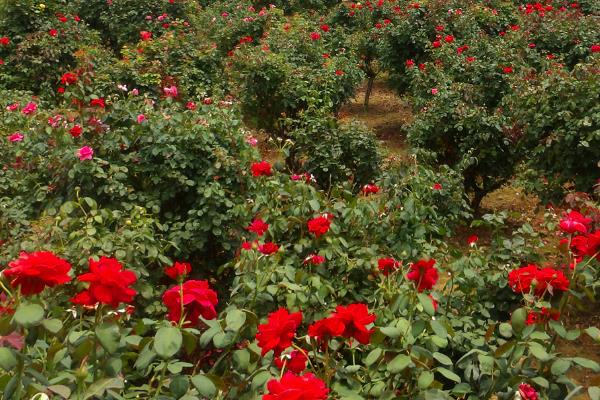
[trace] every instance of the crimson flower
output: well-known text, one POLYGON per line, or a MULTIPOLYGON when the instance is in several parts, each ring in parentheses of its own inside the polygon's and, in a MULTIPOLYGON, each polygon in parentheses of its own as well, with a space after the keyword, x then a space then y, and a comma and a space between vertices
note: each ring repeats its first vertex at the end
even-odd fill
POLYGON ((268 394, 263 395, 262 400, 327 400, 329 391, 324 382, 309 372, 300 376, 295 375, 288 371, 280 380, 272 379, 267 384, 268 394))
POLYGON ((444 40, 446 43, 450 43, 454 42, 454 36, 450 35, 447 35, 444 39, 444 40))
POLYGON ((346 338, 353 338, 362 344, 369 344, 371 335, 374 331, 374 329, 368 329, 366 326, 376 321, 376 317, 374 314, 370 314, 366 305, 361 303, 357 303, 346 306, 337 306, 332 318, 338 319, 340 321, 344 324, 344 330, 340 335, 346 338))
POLYGON ((192 269, 190 263, 185 263, 175 262, 172 266, 165 268, 165 274, 171 278, 171 279, 176 280, 182 279, 191 272, 192 269))
POLYGON ((263 236, 268 229, 269 228, 269 224, 265 223, 262 219, 258 218, 254 219, 251 224, 246 228, 248 231, 256 233, 259 236, 263 236))
POLYGON ((436 261, 432 259, 430 260, 419 260, 418 262, 411 264, 409 273, 407 275, 407 279, 411 280, 417 283, 417 288, 418 292, 423 292, 423 290, 431 290, 437 282, 438 278, 438 271, 434 266, 436 261))
POLYGON ((571 249, 576 257, 580 259, 585 256, 591 257, 595 256, 600 261, 600 230, 595 231, 595 232, 584 235, 579 235, 572 238, 571 243, 571 249))
POLYGON ((295 350, 288 354, 283 354, 279 357, 274 360, 275 364, 280 370, 284 368, 296 374, 300 374, 302 372, 306 369, 306 364, 308 359, 304 352, 299 350, 295 350))
POLYGON ((535 265, 529 265, 516 269, 510 272, 508 276, 509 285, 515 293, 520 293, 525 294, 530 292, 533 286, 535 296, 542 296, 546 291, 553 295, 554 290, 567 291, 569 286, 569 281, 562 271, 551 268, 545 268, 541 269, 535 265))
POLYGON ((362 190, 363 194, 367 195, 370 194, 374 194, 378 193, 380 189, 377 185, 373 184, 367 184, 363 186, 362 190))
POLYGON ((535 278, 537 273, 539 269, 536 265, 527 265, 527 266, 516 269, 509 272, 508 277, 509 285, 515 293, 530 293, 531 284, 535 278))
POLYGON ((378 261, 378 269, 382 272, 384 276, 387 276, 397 270, 401 264, 401 263, 397 261, 393 258, 380 258, 378 261))
POLYGON ((315 41, 320 39, 321 37, 320 33, 316 32, 312 32, 310 35, 311 40, 315 41))
POLYGON ((595 45, 591 45, 590 50, 593 54, 594 53, 600 52, 600 45, 598 44, 593 44, 595 45))
POLYGON ((151 39, 152 37, 152 32, 146 31, 140 31, 140 37, 142 41, 147 41, 151 39))
POLYGON ((124 269, 121 263, 117 260, 113 258, 102 257, 97 261, 89 258, 89 268, 90 272, 80 275, 77 279, 82 282, 89 282, 89 288, 72 299, 74 303, 83 305, 92 306, 98 303, 106 304, 116 309, 120 303, 130 303, 133 299, 137 292, 130 287, 138 279, 133 271, 124 269))
POLYGON ((263 176, 272 176, 271 164, 265 161, 260 161, 262 162, 256 162, 251 165, 251 170, 252 174, 254 177, 263 176))
POLYGON ((309 232, 313 233, 317 238, 324 234, 329 230, 331 223, 331 219, 334 217, 329 214, 325 214, 323 215, 309 220, 307 224, 309 232))
POLYGON ((182 317, 181 312, 183 299, 183 308, 186 322, 184 326, 189 327, 197 325, 200 316, 208 320, 216 318, 217 314, 215 308, 218 303, 217 293, 211 289, 206 280, 189 280, 180 285, 173 286, 164 293, 162 297, 164 303, 168 310, 167 319, 178 324, 182 317))
POLYGON ((477 235, 472 235, 467 238, 467 244, 472 245, 474 245, 478 240, 479 239, 477 235))
POLYGON ((104 98, 96 98, 91 100, 90 101, 90 106, 94 107, 98 107, 104 109, 105 107, 105 102, 104 98))
POLYGON ((432 187, 432 189, 437 191, 442 190, 442 185, 439 183, 435 183, 432 187))
POLYGON ((56 256, 52 252, 42 251, 29 253, 25 252, 21 252, 19 258, 9 263, 9 267, 2 272, 2 275, 7 278, 11 286, 15 288, 19 286, 22 294, 27 296, 37 294, 43 291, 45 287, 52 287, 69 282, 71 278, 68 274, 72 266, 65 260, 56 256))
POLYGON ((273 349, 275 357, 279 357, 282 351, 283 351, 292 345, 292 341, 298 327, 302 321, 302 312, 290 313, 285 308, 280 309, 268 315, 267 323, 259 325, 256 337, 258 345, 261 349, 261 355, 263 356, 273 349))
POLYGON ((576 211, 572 211, 565 215, 563 219, 560 220, 559 225, 560 228, 563 232, 571 234, 578 233, 587 233, 590 227, 592 220, 591 218, 588 218, 576 211))
POLYGON ((505 66, 504 68, 503 66, 503 71, 505 74, 509 74, 513 72, 513 68, 509 66, 505 66))
POLYGON ((318 265, 322 264, 326 261, 325 257, 317 254, 312 254, 307 257, 303 260, 304 265, 310 264, 313 265, 318 265))
POLYGON ((308 336, 316 338, 320 343, 326 344, 330 339, 334 337, 341 336, 345 329, 345 325, 341 319, 332 317, 319 320, 310 325, 308 329, 308 336))
POLYGON ((83 128, 79 125, 75 125, 70 129, 69 133, 70 133, 72 137, 76 138, 80 136, 83 132, 83 128))
POLYGON ((276 244, 272 242, 267 242, 263 244, 258 246, 258 250, 263 254, 266 255, 270 255, 275 253, 279 250, 279 246, 276 244))
POLYGON ((70 72, 66 72, 68 73, 63 74, 60 80, 62 85, 71 85, 76 83, 78 78, 76 74, 70 72))
POLYGON ((519 387, 518 391, 520 395, 522 400, 538 400, 538 394, 534 388, 528 384, 522 383, 519 387))
POLYGON ((8 46, 10 43, 10 39, 8 37, 4 36, 5 37, 0 37, 0 45, 4 46, 8 46))
POLYGON ((527 325, 531 325, 545 323, 551 319, 555 321, 558 321, 560 317, 560 311, 553 309, 548 309, 543 306, 540 312, 530 311, 528 313, 526 323, 527 325))

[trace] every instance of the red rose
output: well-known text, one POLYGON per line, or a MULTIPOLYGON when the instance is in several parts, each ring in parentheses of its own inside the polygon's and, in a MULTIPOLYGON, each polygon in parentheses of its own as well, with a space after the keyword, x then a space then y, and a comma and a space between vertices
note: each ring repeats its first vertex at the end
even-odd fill
POLYGON ((63 74, 60 80, 62 85, 69 85, 73 84, 77 82, 77 75, 73 73, 68 72, 68 73, 63 74))
POLYGON ((339 70, 339 69, 335 71, 335 74, 338 76, 340 76, 344 75, 344 71, 343 70, 339 70))
POLYGON ((598 44, 593 44, 595 45, 591 45, 590 50, 593 54, 594 53, 600 52, 600 45, 598 44))
POLYGON ((313 233, 317 238, 324 234, 329 230, 331 223, 332 216, 325 214, 327 215, 320 216, 309 220, 307 224, 309 232, 313 233))
POLYGON ((56 37, 58 32, 57 31, 56 29, 50 29, 49 32, 48 32, 50 36, 55 37, 56 37))
POLYGON ((393 258, 380 258, 378 261, 378 269, 382 272, 384 276, 387 276, 397 270, 401 264, 401 263, 397 261, 393 258))
POLYGON ((575 255, 576 257, 581 258, 585 256, 591 257, 595 256, 597 260, 600 260, 600 230, 595 231, 586 235, 579 235, 571 239, 571 250, 575 255))
POLYGON ((83 129, 80 125, 76 125, 71 128, 69 132, 74 138, 76 138, 82 135, 83 129))
POLYGON ((180 285, 173 286, 164 293, 162 297, 164 303, 168 310, 167 318, 172 322, 179 323, 182 317, 181 312, 182 306, 181 301, 183 298, 183 310, 186 323, 184 326, 189 327, 197 325, 200 316, 208 320, 216 318, 217 314, 215 308, 218 303, 217 293, 211 289, 206 280, 189 280, 180 285))
POLYGON ((262 219, 258 218, 254 220, 253 220, 251 224, 246 228, 248 231, 256 233, 259 236, 263 236, 268 229, 269 228, 269 224, 265 223, 262 219))
POLYGON ((304 265, 310 264, 313 265, 319 265, 325 262, 326 261, 325 257, 322 256, 317 254, 312 254, 310 255, 304 259, 304 265))
POLYGON ((505 66, 507 67, 503 67, 503 71, 505 74, 509 74, 513 72, 513 68, 509 66, 505 66))
POLYGON ((195 102, 191 101, 190 101, 186 103, 186 107, 187 109, 192 111, 196 109, 196 105, 195 102))
POLYGON ((295 350, 288 354, 284 354, 274 360, 275 364, 280 370, 284 368, 296 374, 300 374, 302 372, 306 369, 306 364, 308 359, 304 352, 299 350, 295 350))
POLYGON ((528 384, 522 383, 519 387, 518 391, 520 395, 522 400, 538 400, 538 394, 534 388, 528 384))
POLYGON ((472 245, 474 245, 478 240, 479 239, 477 235, 472 235, 467 238, 467 244, 472 245))
POLYGON ((311 40, 315 41, 320 39, 321 37, 320 33, 316 32, 312 32, 310 35, 311 40))
POLYGON ((529 325, 540 324, 544 324, 550 320, 550 319, 558 321, 560 317, 560 311, 553 309, 547 309, 546 307, 542 307, 541 312, 529 311, 527 317, 526 324, 529 325))
POLYGON ((141 31, 140 33, 140 37, 142 41, 147 41, 151 39, 152 37, 152 32, 146 31, 141 31))
POLYGON ((333 337, 341 336, 345 329, 345 326, 342 320, 337 318, 331 317, 319 320, 310 325, 308 329, 308 336, 316 338, 318 341, 324 345, 333 337))
POLYGON ((133 299, 137 292, 129 286, 136 282, 137 278, 134 272, 130 270, 123 269, 123 265, 113 258, 101 257, 98 262, 89 258, 89 268, 90 272, 80 275, 77 279, 82 282, 90 282, 89 288, 85 291, 87 294, 80 294, 75 297, 86 298, 86 305, 93 305, 97 303, 106 304, 116 309, 120 303, 130 303, 133 299))
POLYGON ((263 254, 266 255, 270 255, 275 253, 279 250, 279 246, 276 244, 272 242, 267 242, 263 244, 258 246, 258 250, 263 254))
POLYGON ((190 273, 192 269, 190 263, 184 263, 176 262, 170 267, 165 268, 165 274, 174 280, 178 280, 181 278, 183 278, 190 273))
POLYGON ((21 252, 19 258, 9 263, 9 267, 1 273, 9 281, 11 286, 15 288, 20 286, 21 294, 28 296, 42 292, 45 287, 52 287, 69 282, 71 278, 68 274, 72 266, 65 260, 48 251, 41 251, 31 253, 21 252))
POLYGON ((447 35, 444 39, 446 43, 450 43, 454 42, 454 36, 450 35, 447 35))
POLYGON ((90 100, 90 106, 94 106, 105 109, 105 103, 104 98, 98 98, 90 100))
POLYGON ((364 304, 358 303, 345 306, 337 306, 332 318, 338 319, 340 321, 344 324, 344 330, 341 335, 346 338, 353 338, 362 344, 369 344, 371 335, 374 331, 374 329, 368 329, 366 326, 376 321, 376 316, 373 314, 369 314, 367 306, 364 304))
POLYGON ((292 345, 292 341, 298 327, 302 321, 302 313, 298 312, 290 314, 286 309, 282 308, 269 314, 267 323, 259 325, 256 337, 258 345, 261 349, 261 355, 263 356, 273 349, 276 358, 286 349, 292 345))
POLYGON ((431 290, 437 282, 438 278, 438 272, 434 265, 436 261, 432 259, 430 260, 420 260, 410 266, 410 270, 407 275, 407 279, 414 281, 417 285, 418 292, 423 292, 423 290, 431 290))
POLYGON ((435 183, 432 187, 432 189, 437 191, 442 190, 442 185, 439 183, 435 183))
POLYGON ((251 165, 251 170, 252 174, 254 177, 263 176, 272 176, 271 164, 265 161, 260 161, 262 162, 256 162, 251 165))
POLYGON ((433 48, 437 48, 441 47, 441 42, 439 41, 434 41, 432 44, 433 48))
POLYGON ((563 291, 567 291, 570 283, 568 279, 562 271, 551 268, 543 268, 538 271, 535 277, 535 286, 534 293, 538 296, 542 296, 547 291, 552 295, 556 290, 563 291))
POLYGON ((275 379, 270 380, 267 384, 268 394, 263 395, 262 400, 326 400, 328 397, 329 389, 326 387, 324 382, 309 372, 301 376, 297 376, 288 371, 279 381, 275 379))
POLYGON ((7 37, 5 36, 0 38, 0 45, 4 46, 8 46, 10 43, 10 39, 7 37))
POLYGON ((587 218, 580 213, 576 211, 572 211, 565 215, 563 219, 560 220, 559 225, 560 228, 563 232, 571 234, 578 233, 587 233, 591 225, 592 219, 587 218))
POLYGON ((374 194, 378 193, 380 189, 377 185, 373 184, 366 184, 368 185, 364 185, 362 189, 363 194, 367 195, 370 194, 374 194))
POLYGON ((509 272, 508 277, 509 285, 515 293, 530 293, 531 284, 535 278, 538 270, 538 267, 535 265, 527 265, 527 266, 516 269, 509 272))
POLYGON ((330 29, 328 25, 324 24, 322 25, 320 26, 322 27, 320 27, 323 32, 328 32, 330 29))

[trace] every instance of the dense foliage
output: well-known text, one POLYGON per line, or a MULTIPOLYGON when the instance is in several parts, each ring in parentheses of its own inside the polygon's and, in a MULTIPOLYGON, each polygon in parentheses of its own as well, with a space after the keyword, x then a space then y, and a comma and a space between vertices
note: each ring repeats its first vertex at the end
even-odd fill
POLYGON ((573 368, 600 372, 597 361, 561 353, 559 345, 585 336, 600 342, 598 327, 573 327, 568 316, 597 301, 600 258, 600 214, 594 192, 598 188, 600 34, 594 1, 519 4, 505 1, 379 1, 123 0, 63 1, 0 0, 0 392, 5 399, 351 399, 565 399, 586 391, 591 399, 600 399, 600 388, 572 379, 573 368), (359 121, 337 119, 343 106, 366 84, 365 107, 377 78, 384 77, 413 105, 414 117, 404 127, 414 154, 402 162, 387 158, 374 133, 359 121), (569 192, 564 208, 546 212, 546 236, 527 223, 514 225, 505 213, 478 213, 483 196, 516 178, 528 190, 557 203, 569 192), (473 229, 489 232, 489 238, 479 239, 473 229), (470 233, 457 243, 457 231, 470 233))

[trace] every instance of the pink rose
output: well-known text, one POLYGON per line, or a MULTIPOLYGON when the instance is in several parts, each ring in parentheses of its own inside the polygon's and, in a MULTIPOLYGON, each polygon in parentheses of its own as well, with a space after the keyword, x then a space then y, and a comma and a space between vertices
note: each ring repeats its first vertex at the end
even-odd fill
POLYGON ((146 119, 145 115, 143 114, 139 114, 137 117, 137 123, 139 124, 143 123, 146 119))
POLYGON ((15 133, 9 136, 9 141, 12 142, 19 142, 23 140, 24 136, 24 135, 19 132, 15 132, 15 133))
POLYGON ((84 146, 78 150, 77 155, 78 156, 80 161, 88 160, 92 160, 93 156, 94 153, 92 148, 88 146, 84 146))
POLYGON ((25 115, 28 115, 33 113, 37 110, 37 106, 35 103, 31 102, 30 102, 26 104, 26 105, 22 110, 21 112, 25 115))

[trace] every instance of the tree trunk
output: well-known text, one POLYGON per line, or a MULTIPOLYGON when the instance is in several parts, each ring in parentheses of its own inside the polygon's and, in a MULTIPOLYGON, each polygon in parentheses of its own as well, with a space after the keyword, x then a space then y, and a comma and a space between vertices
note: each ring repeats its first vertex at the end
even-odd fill
POLYGON ((369 101, 373 88, 375 77, 374 75, 370 75, 368 79, 366 92, 365 95, 364 102, 364 106, 365 110, 368 110, 369 105, 369 101))

